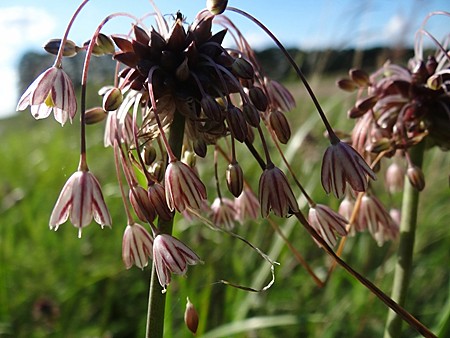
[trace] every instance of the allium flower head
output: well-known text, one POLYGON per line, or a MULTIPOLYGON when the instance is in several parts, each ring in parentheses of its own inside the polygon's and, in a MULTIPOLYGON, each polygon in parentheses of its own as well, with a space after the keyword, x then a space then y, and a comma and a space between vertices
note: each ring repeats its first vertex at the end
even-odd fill
POLYGON ((344 195, 346 186, 347 181, 354 190, 359 192, 366 191, 368 184, 366 175, 373 179, 376 179, 375 174, 358 152, 345 142, 340 141, 330 145, 326 151, 323 158, 321 179, 324 190, 328 193, 332 192, 337 198, 341 198, 344 195))
POLYGON ((70 177, 64 186, 53 210, 50 219, 49 225, 51 229, 56 231, 60 225, 67 221, 69 217, 72 224, 79 229, 78 237, 81 237, 82 228, 88 225, 92 222, 92 217, 102 227, 111 225, 112 221, 104 200, 100 185, 94 175, 88 171, 79 170, 70 177))
POLYGON ((159 282, 163 288, 163 292, 165 292, 167 286, 171 282, 171 273, 184 275, 186 273, 188 265, 195 265, 202 262, 198 256, 188 247, 183 243, 174 237, 166 234, 160 234, 155 237, 153 244, 153 258, 159 282))
MULTIPOLYGON (((206 145, 215 143, 218 138, 231 135, 240 142, 245 142, 247 131, 247 124, 244 112, 232 102, 231 94, 236 94, 237 100, 246 104, 248 113, 250 104, 252 109, 256 109, 251 102, 247 89, 255 87, 260 80, 255 72, 254 58, 253 53, 246 44, 239 46, 239 53, 229 52, 222 45, 227 29, 212 34, 212 26, 215 16, 205 10, 198 14, 194 22, 187 29, 178 16, 170 30, 165 29, 165 18, 158 18, 164 25, 158 25, 158 30, 154 29, 148 30, 138 25, 133 26, 133 36, 129 38, 113 35, 112 37, 119 50, 114 54, 114 59, 125 66, 119 74, 122 91, 128 95, 138 92, 141 96, 138 103, 145 107, 144 122, 140 129, 140 135, 148 141, 154 140, 161 132, 157 119, 165 131, 170 127, 176 114, 182 114, 186 121, 185 127, 188 141, 195 145, 193 149, 201 156, 205 155, 206 145), (223 104, 218 104, 216 100, 223 100, 223 104)), ((221 24, 233 30, 233 26, 226 20, 221 20, 221 24)), ((259 121, 256 117, 250 121, 259 121)), ((128 101, 125 97, 123 105, 128 101)))
POLYGON ((261 208, 261 213, 263 217, 267 217, 271 209, 277 217, 286 217, 291 212, 298 212, 299 210, 297 202, 284 173, 272 164, 269 164, 260 177, 259 186, 259 197, 261 208))
POLYGON ((141 225, 137 223, 127 225, 123 236, 122 247, 122 258, 126 268, 129 269, 134 263, 137 267, 142 269, 148 265, 148 257, 152 258, 153 252, 153 240, 151 236, 147 230, 141 225))
POLYGON ((71 123, 77 109, 76 99, 72 82, 66 73, 59 67, 53 66, 41 74, 27 89, 21 97, 16 109, 21 111, 25 109, 29 106, 31 107, 31 113, 35 119, 42 119, 48 117, 53 110, 56 121, 64 125, 68 118, 71 123))

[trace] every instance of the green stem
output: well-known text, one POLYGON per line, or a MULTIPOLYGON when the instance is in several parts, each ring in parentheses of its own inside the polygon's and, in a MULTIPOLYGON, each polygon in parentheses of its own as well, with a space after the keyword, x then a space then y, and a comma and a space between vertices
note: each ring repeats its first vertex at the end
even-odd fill
MULTIPOLYGON (((166 295, 161 291, 163 290, 158 280, 154 264, 152 264, 152 269, 150 281, 150 286, 148 304, 146 332, 146 338, 162 338, 164 330, 164 318, 166 295)), ((169 138, 169 145, 171 148, 173 153, 177 158, 181 158, 181 153, 183 141, 185 120, 183 116, 177 112, 175 112, 173 121, 171 126, 169 138)), ((168 234, 172 234, 173 222, 173 218, 169 221, 164 221, 160 219, 158 221, 158 229, 163 233, 168 234)))
MULTIPOLYGON (((403 307, 405 304, 407 296, 407 292, 412 270, 413 252, 417 220, 419 197, 419 191, 412 186, 407 177, 405 177, 405 181, 401 213, 402 217, 400 227, 400 239, 394 276, 393 286, 391 298, 403 307)), ((402 321, 400 317, 394 312, 390 310, 385 327, 384 338, 395 338, 400 337, 402 321)), ((409 154, 412 162, 418 167, 422 167, 423 158, 425 146, 423 141, 410 150, 409 154)))

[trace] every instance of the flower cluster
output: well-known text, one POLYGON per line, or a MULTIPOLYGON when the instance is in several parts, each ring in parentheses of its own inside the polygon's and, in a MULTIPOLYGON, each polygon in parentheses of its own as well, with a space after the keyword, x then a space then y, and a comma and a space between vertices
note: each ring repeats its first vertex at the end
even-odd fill
MULTIPOLYGON (((226 9, 226 1, 209 1, 207 9, 200 11, 189 26, 179 11, 171 21, 156 9, 152 16, 157 24, 149 30, 144 22, 148 16, 138 19, 123 13, 111 14, 100 24, 90 40, 80 46, 66 38, 73 20, 69 24, 64 38, 51 40, 44 48, 57 56, 54 66, 42 74, 27 90, 19 101, 18 109, 23 111, 28 105, 36 118, 46 118, 53 108, 56 120, 62 124, 74 118, 77 106, 71 81, 62 68, 63 58, 86 52, 82 81, 82 95, 86 92, 90 57, 109 55, 117 62, 114 86, 103 87, 99 93, 102 97, 101 106, 85 110, 85 101, 81 106, 81 152, 79 169, 67 182, 51 216, 50 227, 56 229, 69 218, 80 231, 94 219, 103 226, 112 224, 98 182, 88 169, 86 158, 85 125, 105 121, 104 146, 113 147, 118 180, 128 220, 123 237, 122 257, 127 269, 134 265, 143 269, 152 258, 161 286, 165 289, 171 279, 171 274, 185 274, 188 265, 200 263, 200 258, 183 243, 165 232, 164 223, 171 223, 177 212, 189 218, 200 213, 206 215, 217 228, 232 230, 237 222, 270 216, 286 217, 301 213, 289 177, 271 160, 269 141, 278 146, 289 142, 291 130, 286 113, 295 107, 295 99, 282 84, 266 77, 249 43, 230 19, 221 13, 226 9), (217 196, 210 205, 207 198, 208 184, 200 174, 196 164, 198 159, 206 157, 208 148, 214 148, 214 165, 217 196), (241 153, 235 149, 240 146, 248 151, 262 169, 256 196, 238 160, 241 153), (125 16, 134 20, 130 34, 106 35, 100 32, 105 24, 116 16, 125 16), (236 47, 226 48, 223 42, 227 33, 233 37, 236 47), (219 158, 227 163, 226 172, 222 174, 218 171, 219 158), (136 222, 135 218, 149 225, 149 229, 136 222), (228 192, 221 192, 221 187, 226 185, 228 192)), ((334 138, 324 157, 322 183, 327 193, 332 191, 338 197, 343 196, 348 182, 355 191, 366 191, 369 178, 376 178, 371 169, 352 147, 334 138)), ((311 200, 310 221, 316 232, 332 247, 337 243, 336 235, 346 236, 346 220, 327 207, 316 204, 311 200)), ((294 171, 289 171, 302 192, 306 194, 294 171)), ((322 112, 327 130, 333 132, 322 112)), ((84 0, 74 18, 84 5, 84 0)))
MULTIPOLYGON (((390 194, 403 190, 404 177, 407 177, 412 186, 419 191, 425 188, 425 178, 421 168, 415 164, 410 155, 411 149, 421 144, 427 148, 438 146, 444 151, 450 150, 450 58, 448 52, 448 41, 441 45, 434 39, 438 47, 435 54, 424 59, 422 49, 422 40, 418 37, 414 58, 409 61, 406 67, 388 61, 371 75, 360 69, 350 69, 348 78, 340 79, 337 84, 340 88, 350 92, 357 91, 356 103, 348 112, 348 117, 356 121, 351 134, 351 145, 373 166, 379 170, 381 158, 393 158, 385 171, 385 188, 390 194)), ((399 235, 398 224, 378 199, 372 193, 362 196, 359 213, 355 219, 355 230, 362 231, 368 229, 380 246, 386 240, 393 240, 399 235)), ((349 216, 348 206, 352 204, 350 194, 344 201, 342 212, 349 216)), ((344 194, 344 189, 338 189, 338 194, 344 194)), ((418 31, 418 36, 423 33, 423 29, 418 31)))

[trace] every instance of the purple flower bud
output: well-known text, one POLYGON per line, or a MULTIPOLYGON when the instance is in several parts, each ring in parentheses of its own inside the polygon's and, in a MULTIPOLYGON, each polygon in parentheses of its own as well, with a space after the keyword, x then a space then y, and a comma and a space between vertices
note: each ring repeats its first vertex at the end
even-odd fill
POLYGON ((186 325, 191 332, 195 335, 197 331, 198 328, 199 318, 198 314, 194 306, 190 301, 188 297, 187 300, 186 309, 184 315, 184 320, 186 325))

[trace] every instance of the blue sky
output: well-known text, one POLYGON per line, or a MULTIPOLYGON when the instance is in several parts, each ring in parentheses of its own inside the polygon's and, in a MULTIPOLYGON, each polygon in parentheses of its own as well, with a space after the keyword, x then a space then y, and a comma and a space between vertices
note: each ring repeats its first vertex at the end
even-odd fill
MULTIPOLYGON (((267 25, 279 39, 288 46, 306 49, 328 47, 342 48, 351 47, 368 47, 376 45, 396 45, 401 44, 412 45, 415 32, 420 26, 427 13, 438 10, 450 11, 450 1, 446 0, 280 0, 229 0, 229 6, 237 7, 251 13, 267 25)), ((0 34, 3 48, 0 57, 0 71, 7 80, 0 83, 0 117, 14 111, 17 100, 15 85, 17 78, 15 68, 23 52, 27 50, 39 50, 46 41, 52 38, 61 37, 68 21, 80 1, 70 0, 1 0, 0 5, 0 34)), ((150 12, 152 8, 148 0, 91 0, 86 6, 75 23, 69 38, 80 44, 91 36, 97 25, 104 17, 113 12, 128 12, 137 16, 150 12)), ((187 18, 188 23, 192 21, 196 13, 205 6, 205 0, 154 0, 163 14, 170 14, 180 10, 187 18)), ((271 42, 255 25, 231 12, 230 17, 240 28, 256 49, 272 46, 271 42)), ((450 18, 436 16, 426 27, 439 38, 450 28, 450 18)), ((127 32, 130 26, 129 20, 120 19, 109 23, 105 28, 105 33, 118 33, 127 32)))

